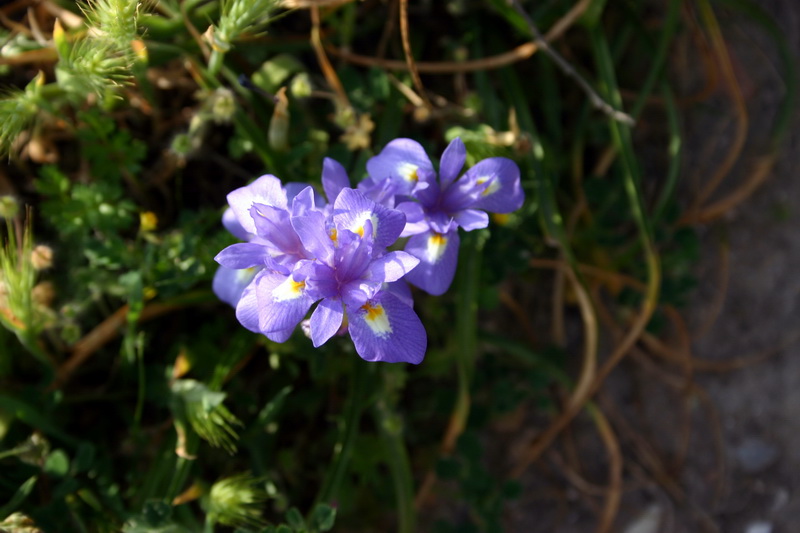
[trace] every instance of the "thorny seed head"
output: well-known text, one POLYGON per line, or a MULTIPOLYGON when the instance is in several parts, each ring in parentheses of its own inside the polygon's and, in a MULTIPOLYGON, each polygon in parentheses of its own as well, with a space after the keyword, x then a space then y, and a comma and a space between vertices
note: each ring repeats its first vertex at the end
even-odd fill
POLYGON ((31 263, 34 269, 38 271, 44 270, 50 268, 53 263, 53 250, 49 246, 43 245, 36 245, 31 253, 31 263))

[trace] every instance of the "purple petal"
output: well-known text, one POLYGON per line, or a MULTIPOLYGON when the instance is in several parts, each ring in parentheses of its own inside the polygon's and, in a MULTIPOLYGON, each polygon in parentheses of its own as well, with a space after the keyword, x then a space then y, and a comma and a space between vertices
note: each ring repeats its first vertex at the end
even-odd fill
POLYGON ((458 136, 449 143, 442 156, 440 161, 439 178, 442 189, 447 188, 457 177, 463 167, 466 160, 466 149, 462 140, 458 136))
POLYGON ((413 299, 410 287, 406 281, 402 279, 395 282, 383 284, 382 289, 383 290, 392 294, 396 297, 403 303, 413 308, 413 299))
POLYGON ((329 203, 333 204, 342 189, 350 187, 348 175, 344 167, 338 162, 330 158, 325 157, 323 162, 322 179, 323 189, 327 198, 329 203))
POLYGON ((362 306, 355 308, 348 308, 349 331, 358 354, 367 361, 402 362, 417 364, 423 360, 425 354, 427 342, 425 330, 420 320, 412 308, 406 305, 390 293, 381 291, 362 306))
POLYGON ((404 202, 397 205, 396 209, 404 213, 406 217, 406 224, 400 237, 405 237, 421 233, 429 229, 429 225, 426 219, 423 207, 418 202, 404 202))
POLYGON ((420 263, 419 259, 406 252, 394 251, 396 252, 390 252, 379 258, 371 262, 367 270, 366 279, 381 283, 387 283, 397 281, 416 267, 420 263))
POLYGON ((291 202, 291 216, 301 216, 316 210, 316 198, 314 189, 310 186, 307 186, 295 195, 291 202))
POLYGON ((341 327, 344 317, 344 309, 342 301, 337 299, 324 299, 319 304, 313 313, 310 320, 311 336, 314 347, 319 347, 336 334, 341 327))
POLYGON ((255 287, 263 273, 263 271, 255 276, 251 283, 247 285, 241 295, 241 297, 236 305, 236 318, 245 328, 256 333, 260 333, 259 322, 259 317, 258 306, 255 287))
POLYGON ((390 178, 386 178, 382 180, 377 180, 370 177, 367 177, 358 184, 357 188, 364 196, 378 204, 382 205, 388 208, 393 208, 395 205, 395 196, 398 192, 398 185, 390 178))
POLYGON ((241 240, 249 240, 253 236, 245 230, 239 222, 233 210, 229 206, 223 214, 222 221, 223 225, 232 235, 241 240))
POLYGON ((353 189, 345 188, 340 193, 334 205, 334 223, 338 229, 345 229, 363 236, 364 232, 365 222, 371 221, 375 246, 379 248, 384 248, 394 243, 402 232, 405 226, 405 215, 401 212, 393 209, 389 209, 368 199, 361 193, 353 189))
POLYGON ((424 169, 433 171, 433 166, 421 145, 415 141, 401 138, 389 142, 378 155, 371 158, 367 161, 367 170, 370 176, 377 181, 390 178, 400 186, 399 194, 408 194, 418 180, 418 169, 424 169))
POLYGON ((268 248, 270 254, 274 260, 282 264, 291 265, 306 257, 306 252, 299 238, 291 225, 289 213, 285 210, 262 204, 254 204, 251 208, 251 217, 255 224, 258 243, 268 248))
POLYGON ((307 295, 305 280, 295 279, 294 274, 288 276, 271 272, 265 272, 256 283, 256 294, 258 303, 259 321, 260 332, 267 333, 294 328, 304 317, 314 300, 307 295))
POLYGON ((442 194, 442 189, 436 181, 434 171, 420 170, 419 172, 421 180, 412 192, 412 196, 418 200, 425 208, 438 208, 442 194))
POLYGON ((482 229, 488 226, 489 222, 489 216, 483 211, 472 209, 465 209, 467 210, 460 211, 455 214, 454 219, 457 224, 466 231, 472 231, 478 229, 482 229))
POLYGON ((306 215, 291 217, 291 224, 304 248, 310 253, 312 257, 326 263, 330 263, 333 257, 334 251, 334 243, 333 241, 335 229, 328 222, 324 214, 319 211, 309 211, 306 215))
POLYGON ((373 257, 377 255, 372 236, 372 220, 365 220, 363 228, 363 235, 346 230, 338 231, 333 265, 338 280, 343 283, 360 279, 367 269, 373 257))
MULTIPOLYGON (((287 201, 287 205, 291 205, 293 199, 301 192, 310 186, 310 184, 298 182, 289 182, 284 185, 283 188, 286 193, 287 201)), ((314 199, 317 206, 324 206, 326 203, 324 198, 315 190, 313 190, 314 199)))
POLYGON ((411 237, 405 247, 405 251, 420 259, 420 264, 403 278, 410 283, 433 295, 440 295, 447 291, 453 280, 457 264, 458 257, 459 237, 456 229, 445 234, 436 233, 431 231, 411 237))
POLYGON ((258 269, 233 269, 220 266, 215 273, 212 283, 212 289, 219 299, 229 304, 235 308, 238 304, 246 287, 250 284, 258 271, 258 269))
POLYGON ((258 266, 264 266, 272 262, 270 256, 266 247, 262 245, 253 243, 236 243, 225 248, 214 258, 218 263, 227 268, 236 270, 241 269, 246 269, 258 266))
POLYGON ((509 213, 520 208, 524 201, 524 194, 520 181, 520 170, 515 162, 506 158, 496 157, 482 160, 468 170, 463 179, 482 187, 479 193, 475 195, 475 201, 470 207, 497 213, 509 213))
POLYGON ((280 180, 272 175, 264 175, 259 178, 249 185, 235 190, 227 195, 228 202, 242 228, 249 233, 256 233, 255 226, 250 215, 250 208, 254 203, 258 203, 285 209, 287 205, 286 192, 282 189, 280 180))
POLYGON ((289 339, 293 333, 296 327, 292 327, 287 329, 271 332, 263 333, 266 337, 274 342, 282 343, 289 339))

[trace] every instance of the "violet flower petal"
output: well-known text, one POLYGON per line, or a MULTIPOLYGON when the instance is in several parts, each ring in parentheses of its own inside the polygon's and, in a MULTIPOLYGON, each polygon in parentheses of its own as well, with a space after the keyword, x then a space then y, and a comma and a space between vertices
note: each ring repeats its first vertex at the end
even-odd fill
POLYGON ((348 328, 358 354, 367 361, 399 362, 418 364, 423 360, 427 345, 426 332, 420 320, 412 308, 406 305, 393 295, 382 290, 360 307, 347 309, 349 323, 348 328))
POLYGON ((294 328, 303 319, 314 300, 307 295, 306 284, 304 280, 296 279, 294 273, 288 276, 271 272, 265 272, 256 282, 256 292, 259 314, 259 328, 262 333, 267 333, 294 328))
POLYGON ((253 332, 260 333, 259 322, 259 309, 257 300, 255 287, 263 271, 258 273, 251 283, 246 286, 237 304, 235 313, 238 321, 247 329, 253 332))
POLYGON ((229 206, 223 214, 222 219, 223 226, 233 235, 238 239, 245 241, 250 240, 252 234, 246 231, 239 222, 233 210, 229 206))
POLYGON ((212 289, 219 299, 227 303, 233 307, 236 307, 242 296, 243 291, 252 281, 259 269, 253 268, 243 269, 233 269, 220 266, 215 273, 212 283, 212 289))
POLYGON ((398 251, 390 252, 371 262, 367 270, 366 279, 380 283, 390 283, 398 280, 411 271, 419 264, 420 260, 409 253, 398 251))
POLYGON ((524 201, 524 194, 520 181, 520 169, 513 160, 500 157, 483 159, 467 171, 462 179, 484 188, 474 196, 475 201, 470 207, 496 213, 509 213, 520 208, 524 201))
POLYGON ((403 231, 406 222, 404 213, 396 210, 387 208, 372 201, 356 190, 345 188, 340 193, 334 205, 333 219, 337 228, 349 230, 362 236, 364 235, 365 222, 371 221, 374 241, 377 248, 384 248, 394 243, 403 231))
POLYGON ((314 258, 325 263, 331 263, 334 253, 334 244, 335 228, 328 226, 325 215, 319 211, 311 211, 304 215, 291 218, 291 226, 305 249, 310 253, 312 259, 314 258))
POLYGON ((342 189, 350 187, 349 178, 345 169, 340 163, 330 158, 325 157, 323 161, 322 180, 322 186, 329 203, 333 204, 338 196, 342 189))
POLYGON ((489 224, 489 218, 486 212, 474 209, 467 209, 458 212, 454 215, 454 219, 457 224, 466 231, 471 231, 486 228, 489 224))
POLYGON ((326 342, 340 330, 344 317, 344 306, 340 299, 327 298, 321 301, 311 316, 310 322, 311 336, 314 347, 318 347, 326 342))
POLYGON ((421 260, 419 265, 404 277, 408 282, 433 295, 440 295, 447 291, 453 280, 458 260, 459 237, 456 229, 444 234, 437 233, 432 231, 413 236, 409 240, 404 250, 421 260))
POLYGON ((392 141, 386 145, 380 153, 367 161, 367 170, 369 175, 376 180, 382 180, 390 177, 400 188, 397 194, 408 194, 419 179, 418 170, 423 169, 433 171, 433 166, 423 148, 419 143, 410 139, 400 138, 392 141))
POLYGON ((264 175, 245 187, 238 188, 227 195, 228 202, 242 228, 249 233, 256 233, 255 226, 250 215, 250 208, 255 203, 259 203, 285 209, 287 205, 286 192, 282 189, 280 180, 272 175, 264 175))
POLYGON ((442 190, 446 189, 458 176, 466 161, 466 148, 463 142, 460 138, 456 137, 449 144, 443 153, 440 162, 439 177, 442 190))
POLYGON ((424 209, 418 202, 404 202, 397 205, 396 209, 406 215, 406 223, 400 237, 405 237, 428 231, 429 226, 424 209))
POLYGON ((227 247, 215 256, 214 260, 224 267, 235 270, 244 269, 248 269, 252 267, 269 265, 272 261, 266 247, 262 245, 253 243, 237 243, 227 247))

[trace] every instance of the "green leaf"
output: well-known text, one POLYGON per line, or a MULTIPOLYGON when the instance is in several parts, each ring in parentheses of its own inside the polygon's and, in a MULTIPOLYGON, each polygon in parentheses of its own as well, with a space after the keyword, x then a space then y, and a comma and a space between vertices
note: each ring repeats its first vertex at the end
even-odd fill
POLYGON ((315 506, 310 516, 311 527, 317 531, 324 532, 331 530, 335 522, 337 509, 327 504, 322 503, 315 506))
POLYGON ((298 509, 293 507, 287 511, 286 515, 286 519, 289 526, 296 530, 301 531, 305 530, 307 526, 304 519, 302 515, 298 509))
POLYGON ((67 474, 69 470, 69 459, 66 453, 60 449, 56 449, 46 458, 43 468, 45 473, 61 477, 67 474))
POLYGON ((169 503, 162 501, 150 501, 145 503, 142 512, 142 516, 147 523, 155 528, 166 524, 169 520, 172 514, 172 507, 169 503))
POLYGON ((0 508, 0 520, 4 519, 9 515, 16 510, 16 509, 27 497, 31 492, 39 476, 34 475, 24 482, 17 490, 8 502, 0 508))

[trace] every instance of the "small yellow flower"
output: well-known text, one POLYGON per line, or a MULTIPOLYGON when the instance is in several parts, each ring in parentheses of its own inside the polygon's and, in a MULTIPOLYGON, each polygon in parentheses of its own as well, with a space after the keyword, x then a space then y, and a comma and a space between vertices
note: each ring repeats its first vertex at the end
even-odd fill
POLYGON ((158 224, 158 220, 157 215, 151 211, 147 211, 140 213, 140 227, 142 232, 152 232, 157 228, 158 224))
POLYGON ((374 129, 375 125, 368 114, 363 114, 358 116, 357 120, 346 128, 345 133, 341 136, 341 140, 346 143, 348 149, 352 151, 369 148, 371 144, 371 133, 374 129))

